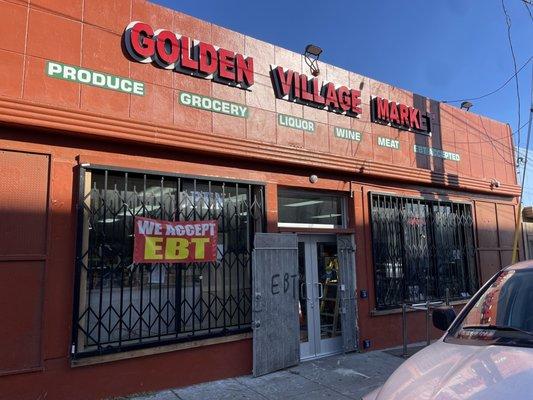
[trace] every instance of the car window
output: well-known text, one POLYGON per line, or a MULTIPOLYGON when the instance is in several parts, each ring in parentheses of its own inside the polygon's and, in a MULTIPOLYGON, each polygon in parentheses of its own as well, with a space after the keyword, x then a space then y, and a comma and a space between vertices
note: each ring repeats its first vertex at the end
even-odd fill
POLYGON ((450 332, 447 338, 462 340, 489 342, 494 344, 525 345, 533 344, 533 270, 507 270, 501 272, 472 305, 462 320, 450 332))

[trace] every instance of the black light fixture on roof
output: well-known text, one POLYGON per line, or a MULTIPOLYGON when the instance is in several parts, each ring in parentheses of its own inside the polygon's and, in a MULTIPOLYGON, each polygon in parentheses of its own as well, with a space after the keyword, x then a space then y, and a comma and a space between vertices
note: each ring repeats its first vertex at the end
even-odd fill
POLYGON ((464 110, 469 111, 469 109, 474 105, 471 102, 467 101, 463 101, 460 106, 461 109, 466 109, 464 110))
POLYGON ((314 76, 318 76, 320 72, 318 65, 318 61, 319 57, 323 50, 319 47, 312 44, 308 44, 305 49, 304 56, 306 63, 309 67, 312 75, 314 76))

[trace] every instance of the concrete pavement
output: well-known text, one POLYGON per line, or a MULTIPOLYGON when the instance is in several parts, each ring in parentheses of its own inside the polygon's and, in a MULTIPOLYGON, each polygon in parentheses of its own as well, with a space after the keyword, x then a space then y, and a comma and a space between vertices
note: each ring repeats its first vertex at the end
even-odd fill
POLYGON ((257 378, 246 376, 227 379, 181 388, 128 397, 129 400, 228 400, 232 399, 245 400, 301 400, 338 399, 357 399, 382 384, 403 361, 403 359, 382 351, 375 351, 361 354, 356 353, 334 356, 306 362, 286 370, 280 371, 257 378))

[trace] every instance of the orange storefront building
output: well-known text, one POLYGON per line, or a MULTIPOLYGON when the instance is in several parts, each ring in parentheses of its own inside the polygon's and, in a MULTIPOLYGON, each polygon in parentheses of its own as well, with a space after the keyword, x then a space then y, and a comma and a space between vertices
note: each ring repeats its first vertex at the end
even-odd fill
MULTIPOLYGON (((324 63, 314 64, 301 55, 142 0, 0 0, 0 306, 0 399, 96 399, 179 386, 250 373, 258 358, 266 357, 253 342, 267 326, 297 327, 297 358, 304 360, 344 351, 380 349, 401 344, 401 304, 447 299, 460 307, 491 275, 510 262, 518 195, 510 126, 324 63), (134 262, 134 222, 140 217, 183 223, 210 220, 217 228, 213 258, 203 263, 196 252, 187 262, 134 262), (263 290, 270 296, 293 293, 294 307, 258 318, 263 290), (290 256, 282 266, 295 268, 294 273, 276 273, 276 263, 269 265, 273 275, 261 278, 262 260, 285 251, 290 256), (257 245, 256 234, 292 233, 260 237, 281 242, 257 245)), ((425 340, 425 313, 409 313, 408 335, 411 342, 425 340)), ((271 340, 269 353, 275 354, 281 341, 271 340)))

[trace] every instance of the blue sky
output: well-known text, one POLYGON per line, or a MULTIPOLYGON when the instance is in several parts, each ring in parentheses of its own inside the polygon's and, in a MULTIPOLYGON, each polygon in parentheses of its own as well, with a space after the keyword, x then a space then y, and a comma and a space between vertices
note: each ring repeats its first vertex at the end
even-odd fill
MULTIPOLYGON (((505 20, 501 0, 448 0, 438 1, 416 0, 405 1, 389 0, 369 1, 342 0, 318 1, 286 0, 252 1, 234 0, 230 2, 210 0, 151 0, 162 5, 297 52, 302 52, 308 43, 316 44, 324 49, 321 60, 364 75, 441 101, 476 97, 496 89, 514 73, 505 20)), ((533 55, 533 22, 522 0, 504 0, 511 22, 511 35, 518 69, 533 55)), ((515 80, 500 91, 484 99, 474 101, 472 111, 509 123, 514 131, 518 128, 518 110, 515 80)), ((521 126, 527 121, 529 115, 532 62, 518 74, 521 103, 521 126)), ((532 165, 528 167, 525 202, 533 205, 533 149, 529 157, 532 165)), ((520 144, 525 147, 527 126, 522 129, 520 144)))

